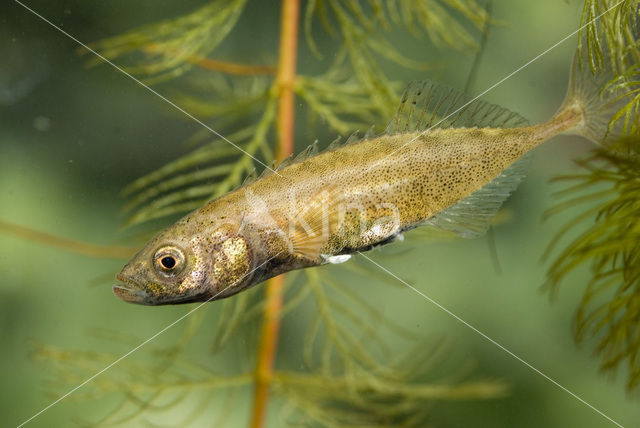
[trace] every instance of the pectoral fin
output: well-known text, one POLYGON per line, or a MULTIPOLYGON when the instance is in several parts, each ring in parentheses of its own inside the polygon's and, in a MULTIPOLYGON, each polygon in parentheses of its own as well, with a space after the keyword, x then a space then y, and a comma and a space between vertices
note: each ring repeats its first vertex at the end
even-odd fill
POLYGON ((299 254, 306 258, 316 261, 321 261, 321 250, 325 247, 328 242, 332 232, 337 231, 338 217, 338 209, 340 204, 341 198, 340 192, 334 187, 329 187, 312 197, 304 206, 292 220, 289 236, 289 240, 294 254, 299 254))

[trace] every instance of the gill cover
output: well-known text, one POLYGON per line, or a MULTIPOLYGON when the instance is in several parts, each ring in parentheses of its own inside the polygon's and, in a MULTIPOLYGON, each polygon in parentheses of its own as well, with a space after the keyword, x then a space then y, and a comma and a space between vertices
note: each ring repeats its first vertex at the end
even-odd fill
POLYGON ((214 247, 212 269, 212 274, 216 281, 217 287, 215 298, 227 297, 244 289, 243 285, 250 283, 253 271, 253 255, 247 239, 241 235, 236 235, 229 237, 214 247))

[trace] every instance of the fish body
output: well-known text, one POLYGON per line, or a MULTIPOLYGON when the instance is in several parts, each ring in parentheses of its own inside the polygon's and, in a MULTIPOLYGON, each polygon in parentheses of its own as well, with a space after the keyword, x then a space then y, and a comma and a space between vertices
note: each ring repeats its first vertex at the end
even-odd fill
MULTIPOLYGON (((283 254, 291 254, 319 265, 325 255, 336 255, 362 251, 416 226, 483 187, 534 147, 548 138, 550 133, 559 131, 547 124, 537 126, 511 129, 483 128, 438 129, 433 131, 380 136, 348 145, 337 150, 328 151, 294 164, 227 195, 229 206, 235 206, 237 218, 255 220, 251 228, 269 230, 274 224, 277 230, 286 231, 299 222, 306 222, 312 228, 311 213, 305 213, 306 208, 320 201, 328 217, 325 225, 328 233, 322 243, 307 251, 295 251, 297 247, 289 248, 290 234, 282 234, 283 240, 263 255, 267 258, 281 249, 283 254), (268 212, 256 212, 252 204, 257 197, 268 208, 268 212), (271 216, 275 222, 263 222, 264 214, 271 216)), ((208 218, 219 216, 221 204, 219 199, 197 211, 193 215, 208 218)), ((260 232, 265 242, 270 232, 260 232)), ((564 126, 570 127, 570 120, 564 126)))
POLYGON ((489 220, 520 179, 513 166, 530 150, 557 134, 572 132, 595 139, 602 130, 593 128, 593 104, 584 103, 585 93, 571 90, 564 105, 552 119, 540 125, 508 127, 511 122, 523 123, 518 116, 496 106, 480 102, 469 103, 451 114, 453 102, 445 109, 440 108, 452 95, 438 96, 439 87, 428 83, 410 85, 396 116, 384 134, 367 138, 300 159, 214 200, 183 218, 150 241, 123 269, 117 278, 123 283, 114 287, 115 294, 126 301, 152 305, 214 300, 230 296, 272 277, 291 270, 346 260, 343 256, 390 242, 406 230, 423 225, 449 228, 464 236, 474 236, 486 229, 489 220), (458 120, 463 126, 454 127, 458 120))

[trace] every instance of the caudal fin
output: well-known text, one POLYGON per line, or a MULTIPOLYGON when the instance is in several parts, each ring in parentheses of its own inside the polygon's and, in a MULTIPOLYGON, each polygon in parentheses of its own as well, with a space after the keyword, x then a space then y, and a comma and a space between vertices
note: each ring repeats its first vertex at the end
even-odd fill
POLYGON ((610 127, 610 121, 623 105, 625 101, 625 95, 618 85, 611 85, 616 77, 610 68, 606 67, 594 74, 589 66, 581 63, 577 53, 573 60, 568 91, 564 102, 558 114, 568 109, 578 108, 582 113, 582 120, 575 126, 564 133, 583 136, 600 145, 606 145, 620 137, 622 127, 619 122, 610 127))

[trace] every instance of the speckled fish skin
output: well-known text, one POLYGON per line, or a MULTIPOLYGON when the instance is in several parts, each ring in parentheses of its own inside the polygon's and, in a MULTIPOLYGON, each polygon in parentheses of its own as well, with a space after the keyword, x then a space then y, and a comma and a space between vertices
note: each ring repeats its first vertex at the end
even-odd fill
POLYGON ((545 124, 519 128, 487 128, 435 129, 423 132, 379 136, 327 151, 286 167, 214 200, 188 215, 155 237, 124 268, 117 278, 124 284, 113 286, 117 296, 128 302, 152 305, 214 300, 230 296, 283 272, 323 264, 327 255, 347 254, 368 249, 377 244, 388 242, 404 230, 411 228, 481 188, 531 149, 553 136, 569 129, 581 120, 581 112, 577 108, 565 110, 545 124), (295 224, 307 220, 304 213, 309 206, 319 207, 328 225, 320 239, 311 232, 312 244, 306 248, 304 230, 300 234, 295 224), (158 252, 167 248, 181 252, 184 257, 182 269, 176 275, 163 275, 158 252), (385 223, 382 218, 394 219, 385 223))
POLYGON ((221 299, 238 293, 269 278, 291 270, 346 261, 347 255, 391 242, 406 230, 425 224, 451 231, 465 237, 477 236, 485 231, 491 218, 522 178, 518 160, 541 143, 560 133, 576 134, 605 145, 613 134, 607 124, 616 110, 621 95, 605 86, 612 75, 591 75, 588 67, 580 67, 576 56, 572 70, 568 94, 557 114, 547 122, 534 126, 522 126, 522 118, 496 106, 474 100, 456 106, 464 97, 452 90, 425 81, 409 85, 396 114, 384 134, 304 157, 210 202, 160 233, 142 248, 116 277, 122 283, 113 287, 114 293, 127 302, 150 305, 172 304, 221 299))

